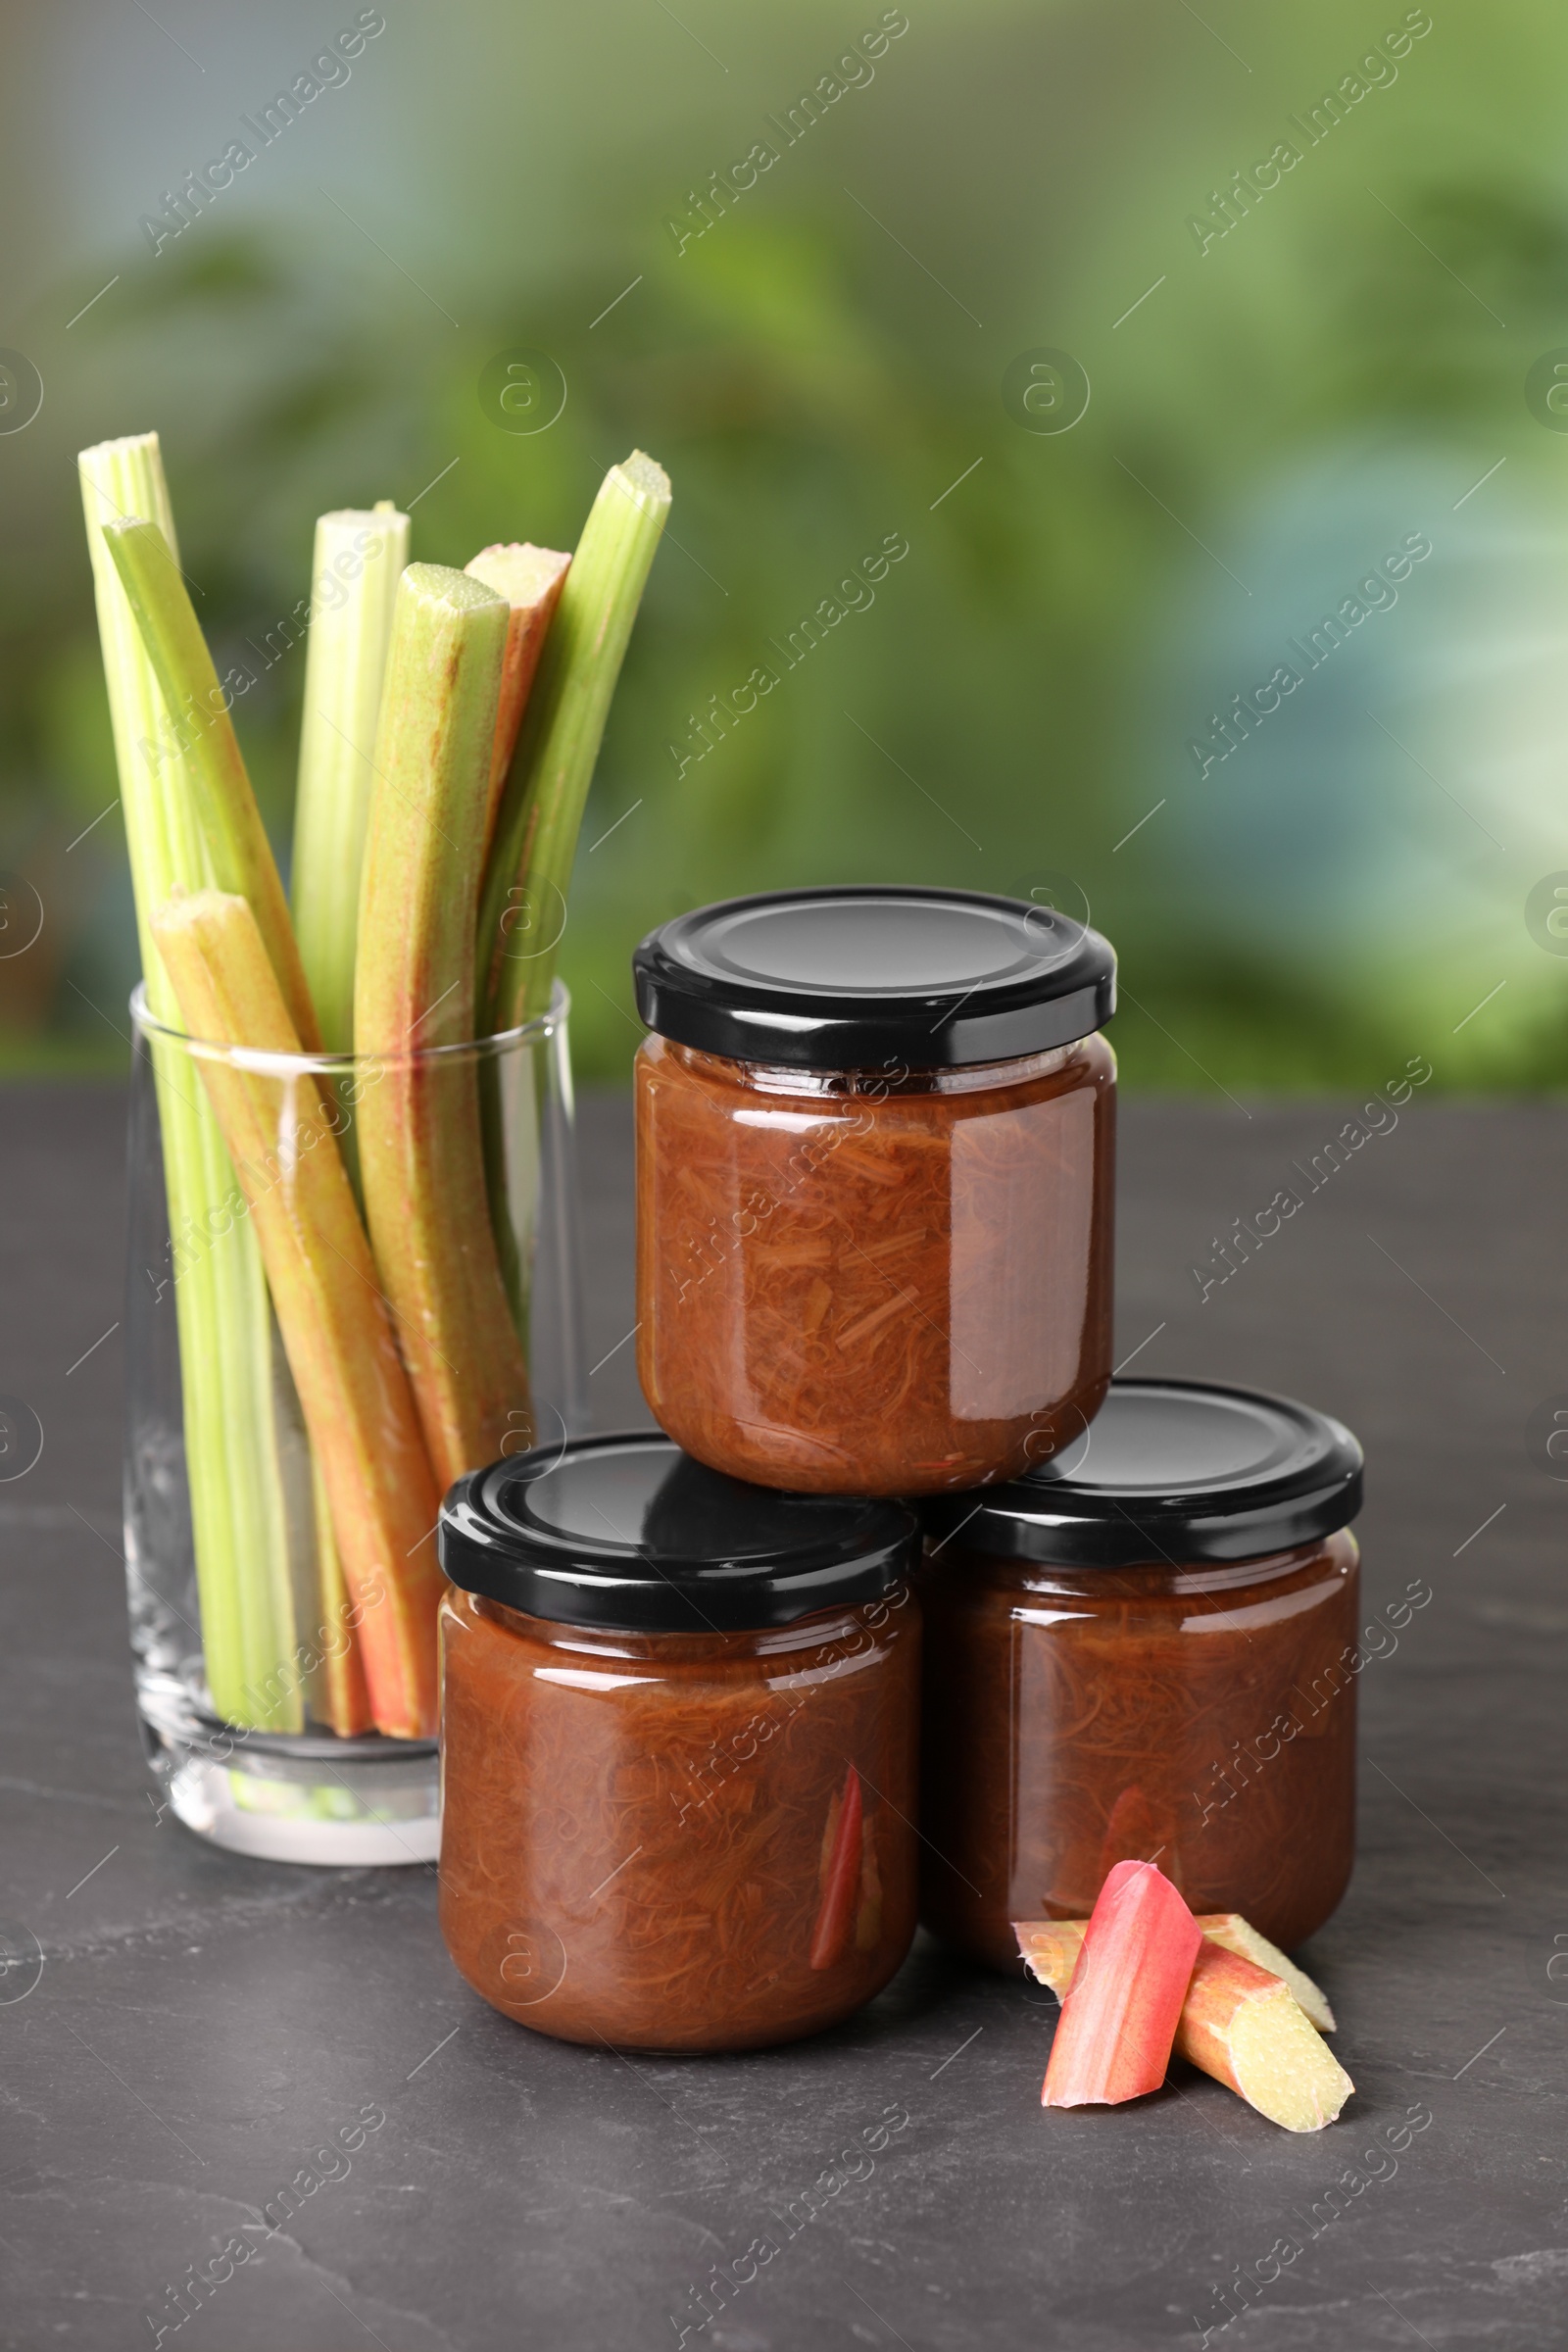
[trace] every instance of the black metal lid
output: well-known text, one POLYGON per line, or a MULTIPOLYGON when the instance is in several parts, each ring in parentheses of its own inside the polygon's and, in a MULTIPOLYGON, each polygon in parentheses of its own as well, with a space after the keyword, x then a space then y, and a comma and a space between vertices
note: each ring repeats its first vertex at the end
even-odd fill
POLYGON ((1102 935, 1051 907, 988 894, 906 887, 846 887, 783 892, 721 902, 674 918, 645 938, 632 957, 639 1010, 648 1026, 674 1041, 729 1058, 821 1069, 858 1069, 898 1060, 915 1069, 999 1061, 1070 1044, 1098 1029, 1115 1010, 1115 954, 1102 935))
POLYGON ((983 1493, 936 1496, 921 1506, 925 1529, 938 1544, 1063 1566, 1127 1566, 1164 1558, 1176 1564, 1247 1560, 1314 1541, 1346 1526, 1361 1507, 1363 1455, 1357 1441, 1342 1424, 1296 1401, 1267 1394, 1199 1383, 1135 1379, 1115 1382, 1088 1432, 1021 1480, 983 1493))
POLYGON ((919 1540, 914 1516, 900 1504, 789 1494, 739 1482, 702 1466, 662 1435, 647 1432, 581 1440, 509 1458, 457 1481, 441 1508, 438 1543, 441 1565, 453 1583, 529 1615, 568 1624, 642 1632, 740 1631, 786 1624, 816 1610, 876 1599, 910 1572, 919 1540))

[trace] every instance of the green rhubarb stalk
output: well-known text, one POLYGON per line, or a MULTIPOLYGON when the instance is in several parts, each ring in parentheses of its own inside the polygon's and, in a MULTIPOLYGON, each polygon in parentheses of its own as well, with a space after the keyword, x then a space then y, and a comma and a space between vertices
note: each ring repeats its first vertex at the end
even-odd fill
POLYGON ((499 700, 483 832, 483 850, 487 854, 527 700, 571 559, 567 554, 538 548, 527 542, 488 546, 469 562, 465 570, 508 599, 511 611, 499 700))
POLYGON ((497 817, 480 903, 477 950, 477 1001, 487 1031, 512 1028, 547 1008, 580 822, 612 698, 645 584, 670 504, 670 484, 661 466, 639 451, 608 472, 584 527, 545 645, 497 817))
MULTIPOLYGON (((431 1735, 437 1720, 436 1616, 442 1581, 432 1543, 438 1498, 413 1397, 336 1138, 340 1114, 336 1097, 310 1073, 260 1069, 209 1054, 199 1064, 250 1210, 317 1465, 329 1501, 337 1553, 353 1602, 354 1633, 376 1726, 387 1735, 431 1735)), ((253 909, 243 897, 208 890, 175 894, 152 914, 152 930, 191 1034, 268 1054, 298 1056, 300 1044, 253 909)))
MULTIPOLYGON (((175 1275, 173 1290, 183 1379, 184 1445, 207 1681, 215 1709, 227 1721, 243 1727, 297 1732, 305 1720, 297 1679, 277 1685, 277 1667, 297 1645, 280 1450, 290 1441, 275 1412, 271 1315, 259 1250, 248 1220, 233 1218, 234 1177, 222 1138, 188 1059, 173 1044, 151 1040, 175 1275)), ((180 1011, 150 929, 151 912, 179 883, 198 888, 211 870, 195 780, 180 735, 168 723, 165 703, 105 539, 105 527, 136 514, 155 521, 171 554, 177 546, 156 433, 98 444, 78 460, 148 1005, 156 1020, 177 1029, 180 1011)))
MULTIPOLYGON (((571 557, 524 543, 491 545, 470 561, 465 569, 508 599, 511 611, 491 763, 483 841, 487 858, 528 698, 571 557)), ((541 1065, 527 1071, 534 1082, 533 1120, 524 1127, 514 1088, 509 1111, 506 1070, 492 1061, 480 1070, 481 1112, 488 1195, 498 1256, 514 1323, 526 1346, 529 1329, 531 1252, 538 1210, 539 1175, 537 1144, 541 1065)))
MULTIPOLYGON (((353 997, 361 872, 372 779, 374 741, 398 578, 409 558, 410 522, 389 500, 369 511, 336 510, 317 519, 292 856, 291 904, 300 952, 326 1051, 346 1054, 353 1049, 353 997)), ((311 1688, 312 1712, 345 1736, 366 1729, 369 1719, 361 1663, 343 1625, 350 1604, 318 1465, 315 1474, 315 1600, 320 1625, 330 1629, 311 1688)), ((352 1124, 345 1124, 340 1140, 351 1182, 358 1184, 357 1138, 352 1124)))
POLYGON ((384 500, 372 511, 339 511, 319 516, 316 527, 291 877, 291 900, 299 949, 327 1052, 352 1052, 355 961, 363 855, 372 788, 374 743, 398 579, 408 561, 410 519, 384 500))
POLYGON ((163 697, 170 734, 184 751, 184 768, 192 783, 213 879, 219 888, 242 897, 251 905, 298 1037, 307 1052, 320 1047, 318 1022, 273 854, 264 828, 229 715, 230 697, 220 682, 175 558, 159 524, 130 515, 105 524, 103 532, 163 697))
POLYGON ((507 1440, 532 1432, 526 1360, 509 1302, 490 1227, 475 1055, 430 1053, 473 1038, 474 923, 484 814, 509 613, 504 599, 466 573, 416 563, 404 572, 398 594, 374 761, 376 773, 363 875, 355 1010, 356 1051, 377 1058, 358 1109, 361 1173, 369 1232, 438 1480, 443 1486, 499 1456, 507 1440))

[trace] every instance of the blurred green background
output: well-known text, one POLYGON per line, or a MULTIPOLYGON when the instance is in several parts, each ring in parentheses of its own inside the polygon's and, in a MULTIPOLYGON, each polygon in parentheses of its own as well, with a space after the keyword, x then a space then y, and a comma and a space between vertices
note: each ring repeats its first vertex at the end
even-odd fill
POLYGON ((1130 1084, 1232 1092, 1382 1081, 1421 1054, 1442 1086, 1556 1086, 1568 1078, 1568 963, 1544 912, 1565 868, 1568 418, 1550 393, 1558 346, 1568 374, 1568 22, 1544 0, 1281 9, 1232 0, 848 5, 597 0, 569 11, 390 0, 353 67, 156 255, 138 221, 299 74, 356 8, 84 5, 8 10, 6 345, 39 371, 42 410, 1 437, 0 847, 6 928, 0 957, 0 1069, 118 1067, 136 955, 73 454, 93 439, 156 426, 219 665, 250 669, 241 735, 280 853, 286 856, 304 650, 275 654, 278 625, 308 590, 313 518, 323 507, 413 500, 416 557, 457 564, 497 538, 571 546, 604 465, 641 444, 670 469, 676 502, 600 762, 564 942, 580 1073, 619 1077, 635 1045, 627 954, 645 928, 680 907, 732 892, 816 880, 911 879, 1029 892, 1092 916, 1118 944, 1126 994, 1113 1035, 1130 1084), (910 551, 757 710, 683 767, 694 724, 891 533, 910 551), (567 395, 548 430, 511 432, 480 386, 488 363, 519 349, 549 354, 567 395), (1302 682, 1222 760, 1212 721, 1285 663, 1302 682), (1410 537, 1431 545, 1393 591, 1356 589, 1410 537), (1315 668, 1288 650, 1332 612, 1345 634, 1315 668), (752 188, 732 169, 763 138, 781 152, 752 188))

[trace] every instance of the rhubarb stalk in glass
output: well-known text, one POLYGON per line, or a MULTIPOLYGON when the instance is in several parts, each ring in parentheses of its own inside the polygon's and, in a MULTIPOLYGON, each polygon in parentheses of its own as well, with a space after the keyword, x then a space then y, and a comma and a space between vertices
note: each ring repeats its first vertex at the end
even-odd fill
POLYGON ((229 716, 230 696, 220 681, 176 562, 158 524, 129 516, 105 526, 104 535, 136 622, 147 659, 162 691, 169 719, 184 750, 213 884, 245 899, 250 905, 302 1051, 317 1051, 322 1041, 280 879, 229 716))
MULTIPOLYGON (((294 1683, 268 1696, 279 1662, 293 1655, 298 1639, 288 1564, 288 1510, 279 1462, 291 1440, 279 1404, 272 1318, 256 1239, 248 1220, 232 1218, 234 1176, 214 1114, 182 1055, 154 1035, 149 1046, 155 1075, 175 1278, 172 1285, 181 1362, 196 1371, 183 1382, 183 1436, 206 1678, 213 1705, 228 1724, 283 1732, 304 1728, 302 1695, 294 1683), (184 1250, 184 1236, 221 1233, 218 1246, 184 1250)), ((177 885, 199 889, 212 875, 201 791, 177 707, 171 715, 105 533, 135 515, 157 526, 166 563, 177 564, 175 529, 156 433, 102 443, 79 454, 78 463, 148 1007, 157 1022, 177 1030, 181 1012, 152 935, 151 913, 177 885)))
POLYGON ((492 589, 457 570, 416 563, 399 584, 374 761, 376 772, 363 874, 355 1013, 356 1051, 379 1059, 359 1110, 361 1169, 368 1223, 380 1278, 393 1309, 438 1486, 533 1441, 528 1369, 491 1229, 475 1055, 431 1051, 466 1045, 474 1035, 474 913, 509 607, 492 589))
MULTIPOLYGON (((437 1716, 436 1613, 442 1583, 432 1541, 438 1497, 414 1402, 336 1139, 340 1106, 310 1073, 212 1055, 200 1066, 257 1234, 285 1348, 330 1510, 374 1721, 383 1733, 409 1738, 432 1735, 437 1716)), ((152 928, 190 1035, 263 1055, 299 1055, 300 1044, 252 908, 240 896, 205 891, 175 894, 154 913, 152 928)))
POLYGON ((643 453, 635 452, 606 475, 573 557, 547 638, 504 788, 485 871, 477 935, 476 997, 488 1031, 506 1030, 548 1007, 582 812, 626 647, 670 503, 670 486, 662 466, 643 453))
POLYGON ((507 543, 485 548, 466 564, 466 571, 508 599, 510 613, 483 830, 483 851, 487 854, 529 694, 571 559, 569 555, 538 548, 529 543, 507 543))
MULTIPOLYGON (((397 582, 409 559, 410 519, 385 499, 370 510, 338 510, 321 515, 316 524, 291 868, 291 905, 301 955, 326 1051, 346 1054, 353 1050, 354 982, 362 865, 372 785, 374 745, 397 582)), ((363 1731, 370 1721, 362 1666, 351 1644, 341 1655, 329 1646, 311 1687, 312 1712, 343 1736, 363 1731)), ((317 1599, 322 1626, 344 1624, 351 1606, 319 1465, 313 1467, 317 1599)), ((353 1124, 345 1124, 340 1144, 351 1182, 358 1183, 357 1138, 353 1124)))
POLYGON ((320 515, 316 526, 292 858, 291 901, 301 956, 317 1008, 323 1046, 332 1054, 352 1053, 356 956, 362 865, 372 792, 375 740, 397 586, 408 560, 410 519, 383 500, 371 511, 343 510, 320 515))

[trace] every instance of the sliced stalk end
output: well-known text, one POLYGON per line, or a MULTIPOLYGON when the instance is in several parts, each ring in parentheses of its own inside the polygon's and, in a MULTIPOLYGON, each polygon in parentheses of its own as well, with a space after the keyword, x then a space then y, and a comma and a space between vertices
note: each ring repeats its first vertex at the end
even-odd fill
POLYGON ((510 605, 510 616, 494 738, 484 829, 484 850, 488 851, 528 697, 571 559, 569 555, 538 548, 528 542, 487 547, 466 566, 467 572, 495 589, 510 605))
POLYGON ((669 478, 656 461, 639 451, 610 469, 598 492, 563 588, 501 801, 480 902, 476 987, 480 1011, 491 1032, 512 1027, 548 1005, 579 827, 612 699, 670 502, 669 478))
POLYGON ((1321 2033, 1334 2033, 1337 2025, 1331 2005, 1316 1983, 1282 1951, 1239 1914, 1200 1915, 1198 1922, 1205 1936, 1250 1962, 1283 1982, 1312 2025, 1321 2033))

